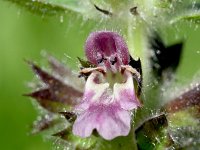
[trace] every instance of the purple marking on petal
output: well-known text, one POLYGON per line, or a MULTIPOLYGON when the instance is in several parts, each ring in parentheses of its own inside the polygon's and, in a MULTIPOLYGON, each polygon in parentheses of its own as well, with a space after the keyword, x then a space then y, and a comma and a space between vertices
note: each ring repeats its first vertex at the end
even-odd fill
POLYGON ((96 82, 96 78, 106 78, 101 73, 97 71, 93 71, 89 76, 86 82, 84 95, 81 103, 75 107, 75 112, 77 112, 77 118, 74 123, 73 128, 73 134, 77 135, 81 137, 89 137, 95 128, 99 134, 105 139, 110 140, 118 136, 127 136, 130 130, 130 125, 131 115, 129 110, 131 110, 140 106, 140 102, 137 99, 134 89, 133 80, 131 72, 125 70, 123 76, 127 80, 123 83, 115 83, 113 87, 110 87, 108 82, 104 81, 105 82, 96 82))
POLYGON ((105 98, 109 96, 110 96, 109 91, 109 84, 107 83, 96 83, 96 77, 98 77, 101 73, 95 71, 95 72, 92 73, 88 78, 85 86, 85 90, 83 98, 83 101, 87 101, 91 103, 95 103, 100 102, 101 97, 103 96, 105 98), (88 93, 93 93, 95 94, 90 94, 88 93))
POLYGON ((121 107, 117 104, 112 104, 110 105, 91 105, 87 111, 86 111, 78 117, 73 126, 73 132, 74 134, 84 138, 85 137, 89 137, 92 133, 92 132, 95 128, 101 136, 105 139, 110 140, 118 136, 127 136, 130 130, 130 123, 131 117, 130 112, 127 111, 120 108, 121 107))
POLYGON ((135 109, 140 106, 141 106, 140 102, 137 97, 136 94, 135 96, 132 90, 122 90, 119 95, 120 95, 119 98, 120 102, 119 102, 122 108, 126 110, 131 110, 135 109))
POLYGON ((103 112, 101 117, 102 119, 102 121, 99 128, 97 130, 102 137, 108 140, 110 140, 118 136, 127 136, 130 130, 130 123, 131 117, 130 112, 127 111, 122 109, 118 109, 120 108, 119 106, 115 106, 115 108, 109 108, 108 106, 108 110, 103 110, 106 112, 103 112))
POLYGON ((141 106, 140 102, 135 94, 134 86, 133 81, 132 75, 129 71, 125 71, 125 74, 127 79, 125 83, 120 83, 122 84, 116 83, 114 86, 114 96, 116 100, 117 101, 118 101, 123 109, 127 110, 131 110, 137 108, 139 106, 141 106))
POLYGON ((84 95, 83 96, 82 102, 75 107, 75 109, 77 112, 86 110, 91 104, 96 103, 107 103, 112 100, 111 95, 109 92, 109 84, 107 83, 97 83, 96 80, 97 77, 100 76, 101 73, 97 72, 93 72, 88 78, 86 82, 84 95))
POLYGON ((83 97, 82 102, 75 107, 76 112, 78 112, 78 113, 83 111, 89 108, 90 104, 90 102, 92 98, 95 94, 95 92, 93 91, 87 91, 89 92, 85 92, 83 97))
POLYGON ((121 36, 117 33, 116 32, 104 31, 100 31, 98 32, 94 32, 90 34, 86 42, 85 47, 85 52, 88 60, 92 63, 96 65, 98 65, 102 63, 103 62, 105 66, 109 69, 111 69, 114 64, 117 69, 118 69, 120 65, 128 65, 129 61, 129 54, 127 46, 125 42, 121 36))

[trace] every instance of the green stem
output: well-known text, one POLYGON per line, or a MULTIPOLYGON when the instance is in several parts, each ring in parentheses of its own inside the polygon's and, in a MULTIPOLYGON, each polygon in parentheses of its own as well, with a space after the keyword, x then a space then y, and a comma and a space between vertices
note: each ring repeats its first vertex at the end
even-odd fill
MULTIPOLYGON (((146 85, 149 83, 150 75, 149 73, 150 69, 149 64, 150 66, 148 55, 148 46, 147 35, 145 31, 146 27, 145 28, 145 24, 141 18, 137 18, 140 16, 130 16, 129 20, 128 18, 127 36, 129 51, 131 56, 135 59, 140 59, 142 64, 143 78, 144 79, 143 84, 146 85)), ((135 150, 137 150, 137 143, 134 130, 134 128, 132 132, 133 144, 135 150)))
POLYGON ((133 146, 133 150, 138 150, 136 138, 135 131, 133 128, 131 129, 133 140, 132 138, 133 143, 132 141, 133 146))
POLYGON ((150 66, 148 55, 149 51, 148 50, 148 46, 147 35, 145 32, 145 25, 143 21, 139 18, 130 18, 128 25, 127 32, 128 45, 130 53, 133 58, 137 60, 137 59, 141 59, 142 67, 143 74, 144 84, 148 84, 149 74, 150 68, 149 64, 150 66))

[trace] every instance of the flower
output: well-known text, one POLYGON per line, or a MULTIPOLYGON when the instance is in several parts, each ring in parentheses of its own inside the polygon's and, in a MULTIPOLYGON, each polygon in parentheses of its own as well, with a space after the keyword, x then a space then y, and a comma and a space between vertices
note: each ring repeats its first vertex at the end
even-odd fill
MULTIPOLYGON (((141 66, 140 61, 133 60, 129 55, 128 49, 122 37, 118 33, 106 31, 100 31, 98 32, 91 33, 86 42, 85 49, 86 56, 88 61, 86 62, 80 59, 79 60, 84 68, 81 68, 80 75, 85 77, 86 81, 85 82, 73 74, 73 71, 61 64, 55 59, 52 57, 48 57, 53 73, 51 74, 43 70, 32 62, 28 61, 34 71, 44 84, 40 89, 32 93, 26 95, 35 98, 39 104, 51 114, 55 114, 60 113, 65 116, 72 126, 72 130, 73 134, 83 138, 90 136, 95 129, 105 140, 111 140, 119 136, 125 136, 129 134, 131 127, 131 111, 138 108, 141 104, 137 97, 140 89, 140 87, 134 88, 134 77, 141 87, 141 66)), ((34 126, 37 132, 50 127, 51 121, 43 119, 34 126)))
POLYGON ((103 138, 107 140, 111 140, 119 136, 126 136, 129 134, 131 127, 131 111, 142 105, 136 96, 133 81, 133 74, 140 78, 140 75, 137 70, 129 66, 130 59, 129 56, 128 49, 122 37, 118 33, 106 31, 97 32, 91 33, 86 42, 85 51, 88 61, 97 67, 91 68, 85 68, 81 70, 81 74, 89 74, 89 75, 86 81, 83 97, 81 102, 75 106, 74 111, 77 115, 77 119, 75 121, 73 125, 73 134, 77 135, 84 138, 88 137, 92 134, 93 130, 97 130, 97 131, 103 138))

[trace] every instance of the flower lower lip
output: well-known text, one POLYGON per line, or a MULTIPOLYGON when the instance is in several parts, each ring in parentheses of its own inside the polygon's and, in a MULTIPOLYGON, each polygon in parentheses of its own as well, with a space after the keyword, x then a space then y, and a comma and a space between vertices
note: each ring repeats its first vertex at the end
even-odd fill
POLYGON ((96 129, 99 134, 105 139, 107 140, 111 140, 116 137, 119 136, 124 136, 128 135, 130 128, 130 112, 126 111, 122 109, 117 104, 113 103, 115 104, 105 105, 101 105, 103 104, 97 105, 91 105, 88 110, 81 114, 77 119, 74 124, 73 129, 73 133, 76 135, 83 137, 83 138, 88 137, 92 134, 93 130, 96 129))
POLYGON ((130 129, 130 122, 131 118, 130 111, 136 108, 141 105, 137 98, 135 94, 132 75, 131 71, 126 70, 122 72, 118 72, 119 76, 121 74, 122 79, 125 78, 124 82, 121 82, 121 78, 118 82, 112 80, 115 78, 111 77, 110 80, 107 80, 109 74, 118 75, 111 71, 105 72, 105 75, 101 75, 102 73, 94 69, 88 77, 86 82, 84 95, 81 103, 77 105, 74 111, 77 112, 77 118, 73 126, 73 133, 81 137, 87 137, 91 135, 93 130, 96 129, 99 134, 105 139, 110 140, 118 136, 125 136, 129 133, 130 129), (110 82, 96 82, 96 80, 102 80, 97 78, 104 78, 104 80, 110 82), (123 122, 123 118, 120 118, 121 115, 125 115, 126 121, 123 122), (109 130, 107 128, 111 125, 113 128, 109 130), (113 81, 112 86, 110 85, 113 81))

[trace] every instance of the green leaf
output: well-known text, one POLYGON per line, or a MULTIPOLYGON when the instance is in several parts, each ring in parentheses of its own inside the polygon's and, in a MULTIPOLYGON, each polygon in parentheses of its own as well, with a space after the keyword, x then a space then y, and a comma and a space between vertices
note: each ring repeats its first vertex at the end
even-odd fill
POLYGON ((69 143, 71 143, 72 147, 76 149, 86 150, 135 150, 135 148, 133 144, 136 141, 132 141, 134 140, 132 132, 127 136, 124 136, 118 137, 110 141, 111 140, 106 140, 99 136, 97 132, 94 131, 92 135, 90 137, 86 138, 81 138, 77 136, 73 135, 72 131, 72 127, 67 128, 53 135, 54 136, 56 136, 69 143))
POLYGON ((137 128, 135 132, 136 132, 136 136, 138 147, 138 149, 143 150, 147 150, 145 149, 152 150, 158 149, 158 147, 161 147, 161 144, 165 143, 166 139, 167 141, 167 134, 166 130, 168 126, 168 122, 165 114, 164 113, 159 115, 158 115, 148 119, 144 122, 137 128))
POLYGON ((93 136, 86 138, 81 138, 77 136, 73 135, 72 131, 72 127, 70 127, 68 128, 63 130, 57 133, 53 134, 53 136, 56 136, 62 139, 63 140, 68 142, 71 143, 72 149, 80 149, 84 150, 88 149, 92 149, 92 147, 94 147, 96 143, 98 138, 94 136, 93 136))
POLYGON ((200 145, 200 133, 199 135, 200 127, 200 121, 199 123, 200 115, 199 111, 200 109, 200 94, 199 87, 200 89, 200 84, 196 83, 196 86, 189 90, 184 93, 178 97, 172 100, 167 104, 165 105, 165 109, 168 114, 167 118, 169 122, 169 125, 168 132, 170 136, 173 143, 171 146, 172 149, 197 149, 200 145))
POLYGON ((34 13, 36 13, 44 15, 52 15, 67 13, 65 12, 70 11, 67 8, 62 6, 63 5, 59 5, 52 3, 47 2, 49 1, 35 0, 7 0, 5 1, 9 1, 25 8, 34 13))
POLYGON ((199 148, 200 144, 200 128, 198 127, 186 126, 188 127, 181 127, 173 129, 172 128, 169 132, 170 136, 173 140, 174 142, 173 147, 177 149, 194 149, 199 148))
POLYGON ((134 150, 138 149, 134 146, 137 146, 135 145, 136 141, 134 135, 134 130, 132 129, 129 134, 128 136, 121 136, 114 139, 110 141, 109 140, 99 139, 99 142, 96 144, 95 149, 98 150, 134 150))
POLYGON ((161 0, 163 1, 159 0, 154 0, 153 2, 156 7, 161 8, 169 8, 172 3, 172 1, 168 0, 161 0))
POLYGON ((199 109, 200 107, 198 106, 194 106, 192 107, 186 108, 183 110, 182 110, 175 112, 169 112, 168 115, 168 119, 170 122, 169 126, 170 125, 172 127, 178 127, 185 126, 183 127, 190 126, 198 126, 199 124, 199 120, 200 116, 199 109))
POLYGON ((33 122, 32 127, 32 132, 30 133, 35 134, 36 134, 40 132, 45 131, 49 129, 50 129, 57 124, 59 124, 61 122, 60 117, 56 116, 58 115, 54 115, 51 113, 44 113, 46 114, 42 114, 42 115, 37 117, 37 119, 33 122))
POLYGON ((98 19, 99 12, 96 10, 94 4, 89 0, 5 0, 14 3, 18 5, 27 9, 27 10, 37 14, 53 16, 54 15, 64 15, 70 13, 72 13, 77 15, 81 14, 80 15, 84 16, 84 18, 89 18, 98 19))
POLYGON ((97 67, 91 63, 90 62, 79 57, 77 57, 78 60, 81 65, 81 67, 86 68, 93 67, 97 67))
POLYGON ((171 25, 172 24, 182 21, 187 21, 193 23, 200 24, 200 10, 195 10, 191 11, 188 11, 182 14, 177 16, 170 21, 171 25))

